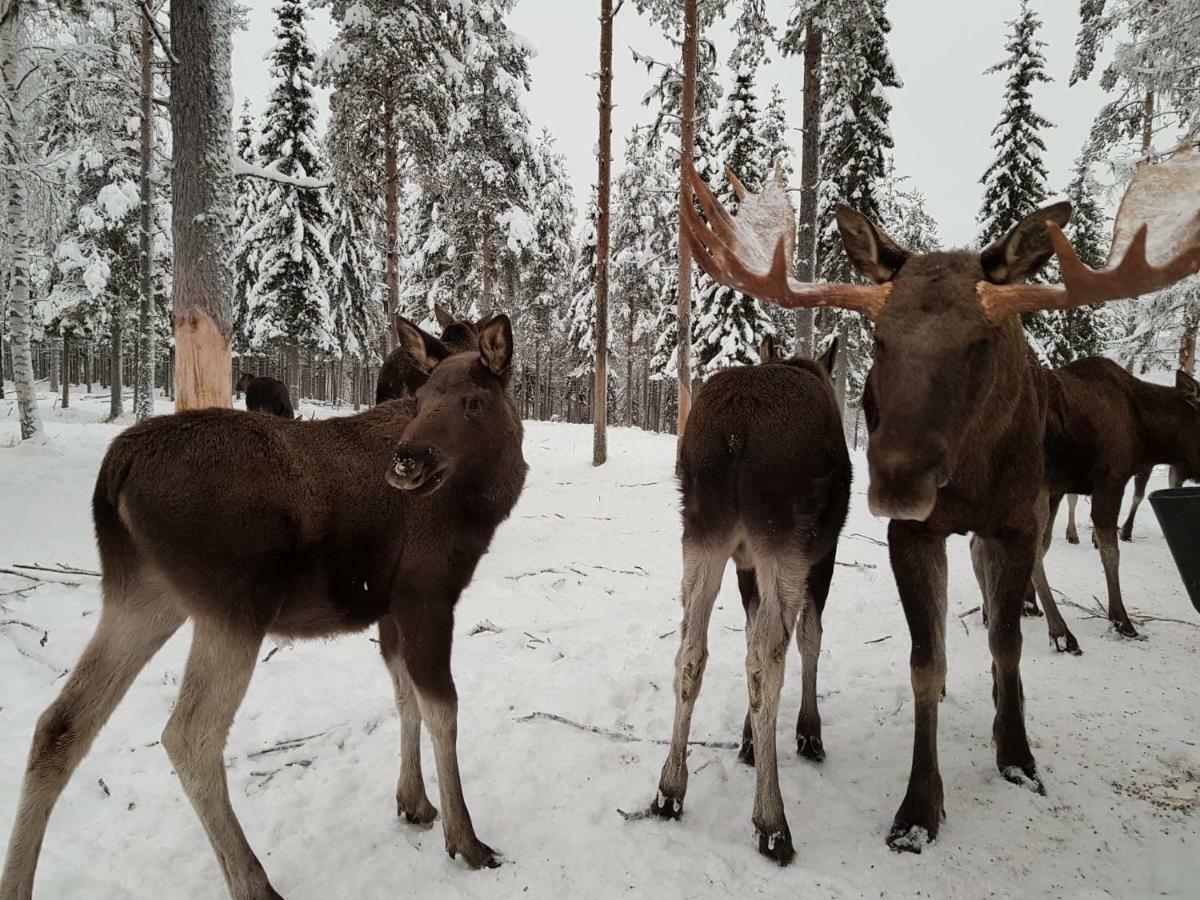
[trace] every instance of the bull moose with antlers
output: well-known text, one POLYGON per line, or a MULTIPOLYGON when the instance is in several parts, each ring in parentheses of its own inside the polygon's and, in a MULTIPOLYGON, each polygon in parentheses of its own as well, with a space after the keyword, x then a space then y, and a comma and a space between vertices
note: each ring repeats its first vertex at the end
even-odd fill
MULTIPOLYGON (((869 507, 875 515, 889 518, 888 539, 891 564, 911 635, 911 677, 915 704, 915 733, 909 786, 886 839, 890 848, 917 852, 937 835, 945 811, 937 751, 938 709, 946 678, 947 567, 945 542, 948 535, 972 532, 972 558, 989 616, 989 644, 993 659, 994 737, 998 769, 1008 781, 1045 793, 1026 734, 1020 671, 1022 607, 1047 517, 1043 446, 1047 414, 1048 384, 1022 330, 1019 313, 1047 309, 1067 309, 1131 297, 1165 287, 1200 270, 1200 154, 1181 150, 1171 161, 1138 170, 1116 220, 1109 266, 1097 271, 1084 266, 1061 231, 1071 213, 1069 203, 1054 204, 1028 215, 1002 239, 983 250, 910 254, 858 212, 839 206, 836 218, 849 259, 873 285, 799 283, 790 274, 795 219, 780 171, 755 195, 743 191, 738 216, 729 215, 686 160, 686 177, 708 222, 690 200, 681 206, 682 232, 701 267, 718 282, 764 301, 787 307, 836 307, 864 314, 874 322, 876 348, 863 399, 869 431, 869 507), (1061 286, 1023 284, 1057 254, 1064 282, 1061 286)), ((751 702, 776 705, 780 683, 750 685, 751 702)), ((794 622, 786 622, 782 637, 785 647, 794 622)))

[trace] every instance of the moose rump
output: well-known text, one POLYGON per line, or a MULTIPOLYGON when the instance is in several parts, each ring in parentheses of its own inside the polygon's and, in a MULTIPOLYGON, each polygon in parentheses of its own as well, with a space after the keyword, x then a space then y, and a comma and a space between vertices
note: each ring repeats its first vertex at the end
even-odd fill
MULTIPOLYGON (((837 541, 848 510, 851 467, 827 369, 809 360, 792 359, 719 372, 699 392, 681 442, 677 469, 683 500, 683 620, 675 670, 676 711, 671 746, 651 811, 668 819, 680 815, 687 782, 686 749, 691 717, 706 663, 708 623, 728 560, 734 559, 747 616, 747 671, 750 702, 742 758, 755 763, 757 784, 753 817, 761 852, 784 865, 792 859, 793 849, 778 782, 775 742, 776 721, 788 642, 796 625, 803 664, 804 697, 797 730, 800 752, 818 761, 823 755, 815 682, 821 638, 820 618, 832 577, 837 541)), ((832 365, 833 348, 824 363, 832 365)))

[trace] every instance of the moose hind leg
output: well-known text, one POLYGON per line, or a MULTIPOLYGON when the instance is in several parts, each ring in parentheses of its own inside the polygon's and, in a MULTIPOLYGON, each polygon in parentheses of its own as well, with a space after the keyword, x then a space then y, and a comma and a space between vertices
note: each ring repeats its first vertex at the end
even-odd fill
POLYGON ((279 898, 247 840, 230 802, 223 754, 229 731, 252 676, 263 633, 253 625, 238 629, 223 621, 196 619, 191 650, 177 704, 162 735, 162 742, 182 785, 207 834, 234 900, 275 900, 279 898))
MULTIPOLYGON (((742 561, 738 559, 737 579, 745 613, 745 633, 748 646, 753 621, 758 609, 759 601, 755 571, 750 563, 746 563, 744 568, 742 561)), ((749 766, 754 766, 754 750, 751 714, 748 708, 744 720, 742 739, 738 755, 738 761, 749 766)))
POLYGON ((792 630, 806 599, 806 567, 801 560, 784 558, 769 553, 761 554, 757 565, 760 605, 750 636, 747 658, 747 675, 755 748, 756 787, 753 817, 760 852, 782 865, 788 864, 794 858, 794 849, 779 784, 776 739, 778 708, 784 678, 786 657, 792 630))
POLYGON ((1066 540, 1071 544, 1079 544, 1079 538, 1076 523, 1076 513, 1078 498, 1077 494, 1072 493, 1066 495, 1068 510, 1068 516, 1066 528, 1066 540))
POLYGON ((437 818, 437 811, 428 798, 423 778, 421 755, 421 714, 415 690, 401 655, 401 642, 399 626, 391 616, 385 616, 379 623, 380 646, 382 655, 393 683, 396 701, 401 723, 401 766, 396 792, 397 814, 413 824, 424 825, 432 823, 437 818))
POLYGON ((1119 563, 1120 553, 1116 526, 1123 487, 1109 485, 1102 489, 1098 485, 1093 497, 1092 515, 1094 531, 1105 576, 1109 600, 1108 614, 1111 621, 1122 636, 1137 637, 1138 633, 1130 620, 1123 601, 1119 575, 1119 563))
POLYGON ((1133 527, 1137 511, 1144 498, 1149 479, 1153 471, 1151 467, 1138 471, 1134 477, 1134 491, 1129 512, 1125 521, 1120 530, 1120 540, 1127 542, 1132 542, 1133 527))
POLYGON ((661 772, 658 790, 650 811, 663 818, 679 818, 688 783, 687 747, 693 710, 700 690, 708 656, 707 637, 712 608, 720 588, 722 575, 728 560, 728 553, 724 550, 685 536, 683 543, 683 570, 682 596, 684 611, 680 632, 680 644, 676 655, 674 680, 675 708, 671 744, 661 772))
POLYGON ((802 661, 802 700, 796 728, 797 751, 800 756, 819 763, 825 758, 817 696, 817 673, 822 641, 822 614, 829 591, 835 563, 835 551, 831 551, 827 556, 811 568, 807 577, 807 596, 796 633, 798 647, 802 661))
MULTIPOLYGON (((914 700, 914 735, 912 765, 906 793, 887 836, 887 846, 896 851, 920 852, 926 843, 936 838, 944 812, 944 796, 937 755, 938 710, 946 679, 945 633, 947 609, 947 565, 944 538, 925 533, 920 527, 893 520, 889 526, 889 556, 911 636, 910 669, 914 700)), ((973 542, 973 556, 983 551, 973 542)), ((984 580, 990 585, 992 574, 989 570, 984 580)))
POLYGON ((0 882, 0 896, 6 900, 27 900, 31 897, 36 867, 48 821, 56 801, 95 738, 139 672, 183 622, 184 616, 174 607, 163 603, 161 594, 124 592, 119 596, 107 597, 96 631, 56 700, 48 707, 38 721, 28 760, 24 783, 0 882))
POLYGON ((989 632, 989 647, 992 655, 993 693, 995 712, 993 731, 998 769, 1008 781, 1030 787, 1040 793, 1045 793, 1028 741, 1024 718, 1024 697, 1019 667, 1022 647, 1021 622, 1021 603, 1033 573, 1038 549, 1036 536, 987 537, 979 539, 992 588, 987 601, 990 607, 989 632))

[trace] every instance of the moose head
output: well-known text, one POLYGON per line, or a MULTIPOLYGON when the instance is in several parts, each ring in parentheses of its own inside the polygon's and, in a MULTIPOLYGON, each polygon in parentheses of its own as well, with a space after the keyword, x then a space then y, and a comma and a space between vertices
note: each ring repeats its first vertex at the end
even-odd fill
POLYGON ((738 215, 729 214, 687 160, 685 175, 704 215, 690 202, 681 205, 681 229, 699 265, 714 280, 764 301, 788 308, 836 307, 865 315, 875 323, 876 346, 866 410, 873 431, 868 453, 870 476, 869 503, 874 514, 896 519, 926 520, 936 506, 939 489, 952 479, 960 444, 973 429, 981 395, 1005 389, 1004 374, 1028 362, 1018 314, 1038 310, 1066 309, 1132 297, 1165 287, 1200 270, 1200 216, 1195 199, 1200 181, 1200 153, 1179 150, 1170 161, 1138 169, 1118 213, 1108 265, 1097 271, 1082 264, 1062 231, 1071 209, 1063 202, 1031 213, 1000 241, 980 252, 909 253, 863 216, 844 206, 836 211, 839 229, 850 261, 872 285, 800 283, 792 275, 795 218, 780 169, 759 193, 749 193, 732 172, 726 172, 740 203, 738 215), (1024 283, 1054 256, 1058 257, 1063 284, 1050 286, 1024 283))

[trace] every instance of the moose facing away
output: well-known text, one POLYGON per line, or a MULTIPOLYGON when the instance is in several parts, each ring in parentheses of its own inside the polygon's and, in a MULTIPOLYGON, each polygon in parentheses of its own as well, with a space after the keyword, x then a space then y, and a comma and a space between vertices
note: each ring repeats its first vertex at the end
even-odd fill
MULTIPOLYGON (((909 786, 886 839, 892 849, 917 851, 937 836, 945 810, 937 750, 938 710, 946 679, 947 536, 972 532, 972 558, 988 614, 995 712, 993 731, 997 766, 1007 781, 1045 792, 1026 734, 1020 665, 1022 608, 1037 558, 1048 511, 1043 469, 1048 385, 1021 328, 1019 313, 1043 309, 1065 309, 1137 296, 1164 287, 1200 270, 1200 154, 1179 150, 1169 162, 1139 168, 1118 211, 1108 266, 1098 272, 1083 265, 1062 233, 1071 208, 1063 202, 1030 214, 1000 241, 980 252, 957 251, 910 254, 859 213, 839 206, 837 220, 848 257, 872 285, 802 284, 789 275, 795 219, 780 172, 756 195, 734 183, 741 200, 738 216, 730 216, 686 160, 686 175, 707 221, 689 200, 680 206, 684 234, 699 264, 715 280, 758 299, 787 307, 838 307, 868 316, 874 322, 876 346, 863 400, 869 431, 869 506, 875 515, 887 518, 890 561, 910 631, 915 727, 909 786), (1023 284, 1057 254, 1065 284, 1061 286, 1023 284)), ((771 696, 752 696, 751 705, 777 703, 777 683, 771 696)))
POLYGON ((675 666, 675 717, 671 743, 651 812, 660 817, 679 818, 688 781, 687 746, 692 715, 706 665, 709 620, 728 561, 733 557, 746 615, 747 654, 746 665, 750 700, 740 758, 756 766, 756 785, 753 818, 760 851, 784 865, 795 855, 779 784, 776 756, 776 721, 787 649, 795 623, 803 665, 803 701, 797 725, 798 751, 818 762, 824 755, 815 687, 822 632, 821 618, 834 569, 838 539, 849 508, 851 466, 830 378, 837 347, 836 340, 819 363, 797 358, 774 359, 770 343, 764 345, 762 365, 718 371, 701 389, 681 440, 677 468, 683 500, 683 620, 675 666))
MULTIPOLYGON (((432 351, 423 344, 417 355, 409 351, 404 335, 400 333, 404 320, 398 320, 396 325, 401 344, 389 354, 380 370, 376 388, 376 403, 415 395, 417 391, 429 378, 430 365, 437 362, 436 351, 432 351)), ((472 351, 478 349, 481 330, 488 322, 492 316, 486 315, 476 322, 457 319, 440 304, 435 304, 435 318, 443 330, 439 343, 444 348, 453 352, 472 351)), ((432 341, 436 339, 426 335, 432 341)))
POLYGON ((62 691, 37 724, 0 886, 1 900, 30 899, 38 857, 51 811, 68 779, 139 671, 187 618, 193 620, 194 640, 177 702, 161 741, 209 837, 233 898, 251 900, 277 897, 230 804, 223 760, 225 739, 251 678, 261 641, 268 633, 293 638, 326 637, 379 624, 381 652, 395 687, 401 722, 401 772, 396 794, 398 813, 415 822, 431 822, 436 813, 426 794, 420 763, 420 724, 430 730, 437 768, 447 851, 475 867, 499 865, 496 854, 476 837, 462 793, 456 747, 458 701, 450 666, 454 607, 500 522, 508 516, 525 483, 521 422, 508 391, 514 338, 507 317, 497 316, 480 332, 478 351, 452 355, 440 342, 402 321, 399 335, 431 375, 416 397, 381 405, 353 417, 294 423, 227 410, 204 410, 157 418, 131 428, 114 440, 101 467, 92 502, 102 567, 103 607, 97 629, 62 691))
POLYGON ((288 420, 295 419, 295 415, 287 387, 279 380, 271 377, 259 376, 248 373, 242 373, 237 383, 237 390, 246 394, 245 406, 248 411, 264 413, 288 420))

